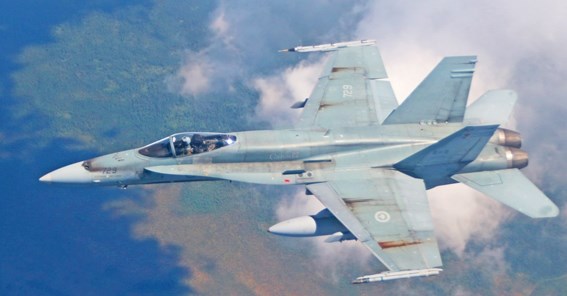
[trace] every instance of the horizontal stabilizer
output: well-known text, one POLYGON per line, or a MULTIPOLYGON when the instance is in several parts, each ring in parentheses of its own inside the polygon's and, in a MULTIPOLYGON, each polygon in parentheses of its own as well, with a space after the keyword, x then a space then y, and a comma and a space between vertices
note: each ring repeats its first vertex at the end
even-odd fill
POLYGON ((517 100, 517 94, 512 90, 492 90, 487 92, 469 106, 466 111, 464 121, 467 124, 503 124, 507 122, 514 106, 517 100))
POLYGON ((507 170, 490 171, 469 173, 454 175, 452 178, 475 189, 480 192, 532 218, 541 218, 554 217, 559 214, 559 210, 557 206, 527 178, 517 169, 505 169, 507 170))
POLYGON ((450 176, 457 172, 476 158, 498 127, 498 125, 491 125, 487 126, 468 126, 456 132, 434 144, 395 164, 394 168, 416 178, 426 179, 431 176, 438 178, 442 178, 450 176))

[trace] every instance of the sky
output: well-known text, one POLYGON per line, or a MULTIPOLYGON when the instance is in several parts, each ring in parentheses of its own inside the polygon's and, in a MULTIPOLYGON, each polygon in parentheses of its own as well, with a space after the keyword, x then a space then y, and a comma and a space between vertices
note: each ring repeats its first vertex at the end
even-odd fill
MULTIPOLYGON (((519 101, 508 127, 518 130, 523 136, 525 149, 530 153, 530 166, 523 172, 547 193, 562 207, 562 214, 548 226, 565 233, 567 226, 565 187, 565 154, 562 149, 567 143, 566 127, 567 57, 563 50, 567 47, 567 4, 561 1, 487 1, 465 2, 438 0, 424 2, 406 1, 339 1, 318 0, 277 2, 255 1, 217 1, 204 19, 206 36, 194 46, 165 49, 175 52, 173 70, 162 75, 158 83, 165 91, 181 97, 188 103, 205 100, 212 94, 233 97, 241 83, 258 94, 257 104, 250 113, 248 126, 292 127, 299 114, 287 107, 309 96, 325 61, 325 55, 278 53, 279 49, 303 45, 363 39, 376 39, 397 98, 401 102, 442 57, 450 55, 478 55, 478 61, 470 97, 471 102, 489 89, 508 88, 518 91, 519 101)), ((65 189, 34 188, 36 179, 41 172, 65 163, 71 156, 57 155, 45 161, 38 152, 26 161, 26 167, 16 166, 7 160, 19 150, 8 135, 13 135, 10 111, 5 104, 2 108, 0 138, 6 143, 0 155, 4 168, 14 167, 13 174, 4 169, 2 237, 13 237, 14 243, 1 245, 4 253, 52 252, 59 254, 88 247, 99 253, 110 253, 101 260, 77 256, 80 266, 92 266, 83 271, 76 267, 74 257, 59 262, 62 267, 73 272, 54 276, 47 285, 37 270, 15 262, 18 258, 4 257, 21 270, 0 269, 3 290, 53 295, 103 292, 105 286, 115 294, 135 294, 143 291, 147 294, 184 294, 196 291, 205 295, 213 280, 207 277, 210 260, 194 261, 194 232, 188 230, 196 225, 222 231, 218 224, 209 225, 193 216, 176 215, 180 205, 179 197, 185 186, 164 186, 119 194, 97 189, 83 191, 80 197, 59 196, 65 189), (45 250, 32 246, 39 236, 46 245, 45 250), (40 196, 41 206, 34 205, 32 196, 40 196), (102 208, 101 212, 91 212, 88 208, 102 208), (12 228, 19 220, 28 222, 12 228), (131 195, 142 201, 133 203, 131 195), (24 273, 30 278, 18 279, 24 273), (68 243, 63 248, 57 241, 68 243)), ((531 261, 514 262, 523 256, 516 253, 515 242, 527 243, 534 239, 548 243, 550 234, 512 233, 517 224, 529 229, 545 230, 545 222, 535 222, 460 185, 430 190, 429 195, 438 238, 444 255, 469 263, 473 267, 488 268, 493 274, 525 273, 530 280, 527 287, 520 284, 521 276, 510 275, 520 294, 531 289, 534 281, 561 276, 555 269, 539 277, 529 272, 531 261)), ((56 41, 52 32, 60 23, 78 28, 82 19, 94 12, 115 17, 114 11, 127 10, 131 4, 142 4, 150 10, 155 4, 150 1, 136 1, 115 5, 104 0, 87 5, 71 4, 67 1, 41 6, 29 0, 17 4, 4 4, 5 21, 0 21, 0 29, 6 45, 2 60, 1 96, 12 94, 12 73, 26 66, 16 62, 24 49, 56 41), (36 24, 14 29, 19 23, 30 23, 36 24), (22 21, 11 19, 10 15, 20 16, 22 21)), ((325 244, 320 238, 289 242, 268 236, 263 242, 274 241, 293 252, 281 256, 293 261, 294 244, 310 245, 316 279, 329 275, 337 286, 352 275, 344 270, 345 263, 365 272, 382 270, 378 262, 357 243, 325 244)), ((323 206, 315 199, 305 197, 302 190, 272 189, 270 197, 272 222, 317 212, 323 206)), ((422 289, 421 282, 348 290, 354 293, 397 292, 409 295, 422 289)), ((251 291, 259 295, 270 293, 268 288, 246 277, 242 282, 253 283, 251 291)), ((452 295, 473 295, 479 292, 457 283, 452 295)), ((98 152, 92 151, 71 151, 73 159, 87 158, 98 152)), ((564 245, 555 247, 558 262, 566 262, 564 245)), ((270 226, 244 221, 254 231, 270 226)), ((44 151, 56 151, 61 143, 55 140, 44 151)), ((296 279, 291 276, 282 279, 281 286, 296 279)), ((318 292, 315 282, 304 284, 318 292)), ((262 246, 254 246, 256 253, 263 252, 262 246)), ((218 260, 236 269, 227 259, 218 260)), ((537 260, 553 260, 541 254, 537 260)), ((222 240, 222 232, 213 237, 222 240)))

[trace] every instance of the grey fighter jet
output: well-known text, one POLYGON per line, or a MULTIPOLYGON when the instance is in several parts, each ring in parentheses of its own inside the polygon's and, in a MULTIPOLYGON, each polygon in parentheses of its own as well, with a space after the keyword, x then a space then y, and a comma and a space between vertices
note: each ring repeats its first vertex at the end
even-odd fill
POLYGON ((399 107, 377 48, 373 40, 365 40, 313 46, 305 46, 284 50, 288 52, 330 51, 331 56, 309 99, 294 104, 292 108, 303 109, 301 117, 293 129, 223 133, 189 132, 177 133, 143 147, 110 154, 75 163, 51 172, 40 178, 41 182, 125 186, 134 184, 226 180, 264 184, 304 186, 307 195, 315 195, 326 208, 318 213, 281 222, 269 228, 270 233, 295 237, 328 236, 327 242, 358 240, 389 270, 380 273, 356 278, 353 283, 361 283, 439 274, 442 263, 425 190, 443 185, 460 182, 532 218, 555 217, 559 212, 558 207, 519 171, 528 164, 528 154, 520 149, 521 139, 519 133, 498 127, 507 121, 517 98, 513 90, 490 90, 467 107, 467 99, 476 61, 476 56, 457 56, 444 58, 399 107))

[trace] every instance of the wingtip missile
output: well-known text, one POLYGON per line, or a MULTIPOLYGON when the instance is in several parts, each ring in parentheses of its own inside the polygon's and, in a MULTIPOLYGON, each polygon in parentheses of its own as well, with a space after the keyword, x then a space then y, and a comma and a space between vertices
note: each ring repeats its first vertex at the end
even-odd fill
POLYGON ((443 270, 439 268, 430 268, 432 269, 413 270, 409 270, 393 272, 389 271, 376 274, 363 276, 359 277, 352 281, 352 284, 359 284, 375 282, 407 278, 437 275, 443 270))
POLYGON ((374 45, 377 41, 369 39, 367 40, 363 40, 343 42, 323 44, 318 45, 304 46, 300 46, 292 48, 279 50, 279 52, 305 52, 328 51, 332 51, 340 48, 361 46, 374 45))
POLYGON ((277 51, 279 52, 295 52, 295 48, 291 48, 287 49, 283 49, 277 51))

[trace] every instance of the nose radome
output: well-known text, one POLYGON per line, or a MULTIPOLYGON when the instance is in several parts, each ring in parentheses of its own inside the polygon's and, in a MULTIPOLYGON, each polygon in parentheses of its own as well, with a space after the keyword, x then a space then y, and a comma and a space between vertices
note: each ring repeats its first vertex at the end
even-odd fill
POLYGON ((72 164, 56 170, 49 173, 41 177, 39 181, 43 182, 52 183, 88 183, 92 182, 92 174, 88 171, 82 166, 82 162, 79 162, 72 164))
POLYGON ((39 181, 48 183, 52 181, 52 177, 51 173, 49 173, 45 175, 40 178, 39 177, 39 181))

